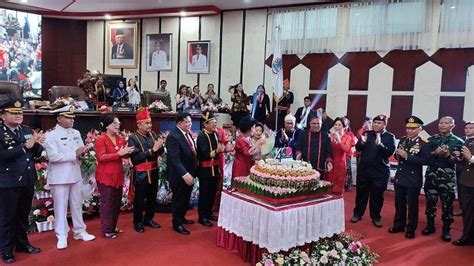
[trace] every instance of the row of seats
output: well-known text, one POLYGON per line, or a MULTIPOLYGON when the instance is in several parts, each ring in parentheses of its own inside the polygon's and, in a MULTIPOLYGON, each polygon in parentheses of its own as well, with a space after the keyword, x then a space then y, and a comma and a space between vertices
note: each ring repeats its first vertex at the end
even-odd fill
MULTIPOLYGON (((83 100, 85 95, 82 89, 76 86, 53 86, 49 91, 49 101, 52 102, 56 99, 63 96, 69 95, 76 100, 83 100)), ((16 82, 0 81, 0 104, 10 98, 22 99, 22 93, 20 88, 16 82)), ((148 91, 144 91, 142 94, 142 106, 147 106, 157 99, 162 100, 158 94, 148 91)))

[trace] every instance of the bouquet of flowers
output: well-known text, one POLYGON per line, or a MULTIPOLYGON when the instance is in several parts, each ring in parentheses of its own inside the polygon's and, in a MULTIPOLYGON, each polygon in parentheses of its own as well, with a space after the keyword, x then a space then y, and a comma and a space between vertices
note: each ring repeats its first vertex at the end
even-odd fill
POLYGON ((156 113, 163 112, 167 110, 167 106, 160 100, 156 99, 158 100, 156 100, 150 104, 148 108, 150 112, 154 112, 156 113))
POLYGON ((47 175, 47 169, 48 165, 47 162, 40 162, 42 163, 37 163, 35 164, 35 168, 37 172, 37 179, 35 183, 35 191, 36 193, 40 192, 44 192, 49 191, 48 187, 46 186, 47 184, 47 179, 46 181, 47 175))
POLYGON ((92 196, 88 199, 84 200, 83 205, 83 212, 84 214, 92 216, 98 213, 99 213, 100 201, 99 194, 96 187, 92 194, 92 196))
POLYGON ((80 107, 78 103, 69 95, 68 95, 57 98, 50 106, 52 111, 53 110, 57 110, 61 108, 67 107, 72 107, 75 109, 80 109, 80 107))
POLYGON ((231 110, 230 109, 229 105, 226 103, 219 103, 221 104, 217 105, 217 109, 219 113, 230 113, 231 110))
POLYGON ((341 233, 328 238, 323 238, 312 244, 313 247, 307 250, 303 251, 297 248, 290 250, 287 256, 281 253, 263 254, 263 258, 256 266, 285 265, 372 265, 377 262, 379 255, 372 251, 371 251, 369 247, 361 243, 360 239, 341 233))
MULTIPOLYGON (((171 204, 172 198, 172 193, 167 180, 166 181, 167 158, 167 151, 166 146, 164 153, 158 158, 159 178, 158 183, 159 181, 159 188, 157 196, 157 200, 158 210, 162 212, 169 212, 171 204)), ((168 137, 169 131, 161 133, 159 137, 166 141, 167 135, 168 137)))
POLYGON ((218 112, 218 107, 213 104, 212 101, 209 101, 207 104, 202 107, 202 112, 208 111, 211 112, 218 112))
MULTIPOLYGON (((130 174, 131 176, 133 170, 133 166, 130 158, 124 158, 126 159, 122 159, 122 163, 124 171, 125 179, 125 180, 122 193, 121 204, 121 208, 119 208, 123 211, 127 211, 133 209, 133 203, 129 202, 128 193, 129 195, 130 183, 130 174)), ((119 134, 128 142, 129 136, 132 134, 128 131, 124 130, 119 134)))
POLYGON ((55 219, 54 214, 53 201, 50 199, 41 199, 43 200, 38 200, 34 201, 32 210, 32 217, 35 222, 42 222, 46 221, 49 222, 53 222, 55 219))
POLYGON ((95 141, 101 133, 97 130, 93 129, 87 133, 85 140, 85 145, 86 151, 84 154, 82 158, 81 171, 82 169, 83 176, 90 176, 94 174, 95 174, 96 164, 96 155, 94 147, 95 141))

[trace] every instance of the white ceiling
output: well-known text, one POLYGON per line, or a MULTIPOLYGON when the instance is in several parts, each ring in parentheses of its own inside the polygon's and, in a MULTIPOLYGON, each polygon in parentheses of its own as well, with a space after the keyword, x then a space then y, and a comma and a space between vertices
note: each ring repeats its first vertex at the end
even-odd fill
POLYGON ((152 13, 159 14, 163 16, 175 15, 183 9, 190 9, 193 15, 217 13, 222 10, 247 9, 266 7, 288 6, 289 5, 321 4, 339 2, 346 2, 335 0, 191 0, 93 0, 25 0, 10 0, 0 1, 0 6, 28 11, 35 11, 47 16, 58 17, 68 17, 73 18, 98 17, 106 13, 112 14, 114 18, 131 16, 130 14, 124 15, 124 12, 143 11, 147 11, 140 14, 148 14, 152 13), (194 13, 196 11, 200 12, 194 13))

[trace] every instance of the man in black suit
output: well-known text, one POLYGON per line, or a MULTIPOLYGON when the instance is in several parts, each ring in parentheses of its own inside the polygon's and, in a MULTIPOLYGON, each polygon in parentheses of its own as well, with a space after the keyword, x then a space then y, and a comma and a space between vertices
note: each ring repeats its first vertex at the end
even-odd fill
POLYGON ((189 203, 191 194, 193 187, 197 164, 197 156, 195 144, 190 133, 192 124, 191 114, 187 113, 179 113, 177 116, 177 127, 170 132, 166 140, 167 156, 167 177, 173 194, 172 201, 172 217, 173 229, 177 232, 181 234, 189 235, 190 233, 182 224, 193 224, 194 222, 185 218, 186 211, 189 203))
POLYGON ((305 129, 307 126, 307 122, 308 116, 311 112, 311 108, 310 107, 311 103, 311 99, 309 96, 305 96, 307 97, 304 97, 304 106, 298 108, 295 114, 296 119, 296 123, 297 127, 301 129, 305 129))
POLYGON ((3 111, 2 116, 2 122, 0 125, 0 247, 2 254, 2 259, 4 263, 11 263, 15 262, 13 251, 32 254, 39 253, 40 249, 31 245, 27 237, 27 233, 29 226, 29 216, 34 190, 34 186, 37 177, 34 162, 34 157, 40 157, 43 150, 41 145, 44 141, 44 136, 42 132, 37 133, 29 128, 21 125, 23 121, 22 105, 20 101, 15 99, 10 99, 0 107, 3 111))
POLYGON ((398 147, 395 152, 398 163, 398 168, 395 177, 395 206, 396 210, 393 225, 388 231, 390 233, 404 232, 406 227, 405 237, 411 239, 415 237, 415 233, 418 223, 418 199, 423 181, 423 166, 428 164, 431 156, 430 149, 427 140, 422 139, 419 135, 422 130, 423 122, 421 119, 415 116, 410 116, 406 121, 406 136, 401 138, 398 147), (407 221, 407 202, 408 204, 408 224, 407 221))
POLYGON ((367 131, 360 138, 356 145, 356 150, 361 152, 357 172, 357 177, 356 204, 351 222, 356 223, 361 220, 366 208, 370 195, 370 202, 369 206, 372 223, 377 227, 383 227, 380 215, 384 199, 383 194, 387 187, 388 181, 390 174, 389 157, 392 156, 395 150, 395 136, 391 133, 386 131, 386 126, 388 121, 388 117, 384 115, 378 115, 373 120, 373 130, 367 131))
POLYGON ((115 39, 115 43, 116 43, 112 48, 112 59, 133 59, 133 48, 129 44, 124 41, 125 37, 124 31, 122 29, 118 29, 116 32, 115 39))

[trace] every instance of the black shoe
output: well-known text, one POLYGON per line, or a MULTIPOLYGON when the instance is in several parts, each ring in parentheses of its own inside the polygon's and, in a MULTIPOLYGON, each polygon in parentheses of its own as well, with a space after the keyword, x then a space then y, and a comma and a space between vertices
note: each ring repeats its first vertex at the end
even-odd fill
POLYGON ((152 220, 148 220, 144 221, 143 225, 146 226, 157 229, 162 227, 161 226, 161 225, 157 223, 152 220))
POLYGON ((4 252, 6 253, 2 253, 2 259, 4 263, 8 264, 16 262, 15 261, 15 257, 14 259, 13 253, 9 252, 4 252))
POLYGON ((202 225, 207 227, 211 227, 214 225, 207 219, 199 219, 198 222, 202 225))
POLYGON ((372 221, 373 225, 379 228, 383 227, 383 224, 381 220, 380 219, 378 220, 373 219, 372 221))
POLYGON ((415 238, 415 232, 413 231, 408 231, 405 233, 405 237, 409 239, 411 239, 415 238))
POLYGON ((428 224, 425 229, 422 230, 422 235, 428 235, 432 234, 436 232, 436 230, 434 226, 435 225, 432 225, 428 224))
POLYGON ((218 216, 212 215, 207 219, 213 221, 218 221, 218 216))
POLYGON ((351 222, 353 223, 356 223, 361 220, 361 217, 355 215, 351 218, 351 222))
POLYGON ((449 229, 443 229, 442 236, 442 240, 446 242, 451 242, 451 238, 450 231, 449 229))
POLYGON ((21 252, 31 254, 36 254, 41 252, 41 249, 30 245, 22 247, 16 247, 16 252, 21 252))
POLYGON ((191 233, 182 225, 175 227, 173 227, 173 230, 179 233, 179 234, 188 235, 191 233))
POLYGON ((193 222, 195 221, 191 220, 184 219, 184 222, 183 223, 187 225, 190 225, 195 223, 193 222))
POLYGON ((135 224, 134 227, 135 231, 139 233, 143 233, 145 232, 144 225, 143 223, 137 223, 139 224, 135 224))
POLYGON ((454 241, 453 240, 452 244, 457 246, 461 246, 474 245, 474 241, 471 241, 463 239, 459 239, 454 241))
POLYGON ((393 234, 403 232, 405 232, 405 229, 403 228, 399 228, 394 226, 390 228, 389 227, 388 232, 393 234))

